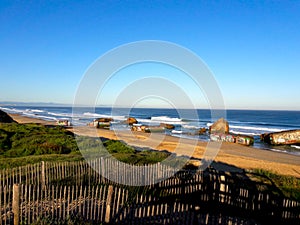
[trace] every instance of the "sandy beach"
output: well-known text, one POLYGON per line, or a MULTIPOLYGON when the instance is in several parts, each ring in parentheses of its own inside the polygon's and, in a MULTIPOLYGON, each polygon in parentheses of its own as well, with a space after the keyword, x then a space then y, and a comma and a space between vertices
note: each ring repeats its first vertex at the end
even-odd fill
POLYGON ((9 114, 9 116, 13 118, 16 122, 21 123, 36 123, 46 125, 56 125, 56 122, 54 121, 48 121, 40 119, 28 117, 17 114, 9 114))
MULTIPOLYGON (((210 152, 216 153, 217 154, 213 161, 218 163, 213 165, 219 169, 229 171, 239 171, 242 169, 265 169, 279 174, 295 176, 300 178, 300 156, 288 154, 284 153, 258 149, 253 148, 231 143, 222 143, 219 150, 217 152, 211 151, 207 151, 208 143, 199 141, 174 137, 161 134, 150 134, 138 132, 124 131, 116 131, 100 129, 96 129, 89 127, 75 127, 70 129, 75 133, 79 135, 92 136, 98 136, 110 139, 118 140, 122 140, 130 145, 140 147, 146 147, 158 150, 166 150, 170 152, 174 152, 179 155, 187 155, 192 156, 193 161, 197 164, 203 156, 210 152)), ((34 118, 30 118, 15 114, 9 114, 13 119, 19 123, 36 123, 53 125, 57 123, 34 118)))

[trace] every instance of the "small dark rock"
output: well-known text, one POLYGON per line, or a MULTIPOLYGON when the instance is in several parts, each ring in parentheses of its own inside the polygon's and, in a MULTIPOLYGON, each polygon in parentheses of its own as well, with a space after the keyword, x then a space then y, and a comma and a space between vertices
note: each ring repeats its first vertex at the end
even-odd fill
POLYGON ((130 117, 126 120, 126 124, 133 125, 133 124, 137 124, 138 122, 134 117, 130 117))
POLYGON ((206 133, 206 128, 200 128, 198 132, 199 135, 202 135, 206 133))
POLYGON ((171 124, 162 123, 161 122, 160 127, 163 127, 167 129, 174 129, 175 127, 175 126, 171 124))
POLYGON ((97 118, 99 119, 95 119, 94 122, 95 122, 107 123, 113 121, 113 119, 111 118, 97 118))

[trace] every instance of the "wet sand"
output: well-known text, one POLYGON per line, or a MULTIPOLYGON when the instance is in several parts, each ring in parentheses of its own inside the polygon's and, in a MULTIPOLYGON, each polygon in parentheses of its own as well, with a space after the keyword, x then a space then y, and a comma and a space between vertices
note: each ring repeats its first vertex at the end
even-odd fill
MULTIPOLYGON (((146 147, 158 150, 166 150, 181 155, 192 156, 192 160, 194 164, 198 165, 203 156, 206 159, 213 158, 218 163, 219 169, 238 171, 242 169, 265 169, 279 174, 295 176, 300 178, 300 156, 277 152, 253 148, 231 143, 210 143, 194 140, 186 139, 159 134, 149 134, 140 132, 122 131, 114 131, 101 129, 97 129, 89 127, 74 127, 69 129, 78 135, 91 136, 99 136, 109 139, 122 140, 130 145, 140 147, 146 147), (215 148, 215 145, 220 145, 220 148, 215 148), (224 166, 227 164, 231 166, 224 166)), ((20 123, 32 123, 49 124, 53 125, 57 123, 53 122, 50 122, 39 119, 26 117, 15 114, 9 115, 16 121, 20 123)))

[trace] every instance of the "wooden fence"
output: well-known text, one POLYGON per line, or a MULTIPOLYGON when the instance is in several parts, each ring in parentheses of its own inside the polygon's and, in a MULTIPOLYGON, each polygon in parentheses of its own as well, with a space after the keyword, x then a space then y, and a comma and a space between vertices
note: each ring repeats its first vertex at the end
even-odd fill
POLYGON ((69 218, 78 218, 95 223, 122 224, 240 224, 299 224, 300 218, 300 203, 269 191, 272 188, 265 184, 254 182, 239 174, 230 174, 210 169, 203 172, 193 173, 189 171, 180 172, 170 178, 155 184, 142 187, 136 187, 113 184, 90 169, 87 163, 81 162, 73 163, 43 163, 10 170, 11 175, 7 169, 1 172, 0 199, 0 207, 1 213, 0 224, 29 224, 42 218, 52 221, 63 221, 69 218), (44 172, 45 178, 41 177, 44 172))
POLYGON ((140 166, 134 166, 132 171, 131 165, 126 164, 116 160, 111 160, 111 158, 98 158, 96 159, 87 161, 65 162, 43 162, 19 167, 3 169, 0 173, 0 186, 6 186, 16 184, 25 184, 48 185, 57 184, 80 185, 102 184, 107 182, 110 183, 112 182, 104 177, 112 177, 119 179, 117 183, 121 183, 129 185, 135 185, 141 179, 150 184, 158 180, 162 180, 167 177, 170 177, 177 172, 178 169, 158 163, 148 167, 140 166))

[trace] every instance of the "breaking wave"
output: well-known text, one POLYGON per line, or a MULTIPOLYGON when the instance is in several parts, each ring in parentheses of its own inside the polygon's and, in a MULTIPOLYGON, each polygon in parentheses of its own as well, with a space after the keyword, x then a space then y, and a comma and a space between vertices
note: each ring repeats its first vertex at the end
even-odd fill
POLYGON ((95 113, 86 112, 82 114, 84 115, 82 116, 89 118, 114 118, 112 119, 122 121, 126 120, 126 117, 121 115, 114 116, 112 115, 101 114, 95 113))
POLYGON ((167 123, 180 124, 182 123, 182 119, 178 118, 174 118, 166 116, 153 116, 155 117, 151 117, 151 121, 158 122, 164 123, 163 122, 167 123))
POLYGON ((182 134, 183 132, 184 131, 176 130, 172 130, 171 133, 176 134, 182 134))
POLYGON ((50 121, 56 121, 57 119, 56 117, 52 117, 41 115, 37 115, 30 113, 23 112, 23 115, 25 115, 29 117, 42 119, 50 121))
POLYGON ((283 129, 276 128, 260 127, 244 126, 240 126, 230 125, 230 128, 238 129, 247 130, 263 131, 270 132, 279 132, 285 130, 283 129))
POLYGON ((27 112, 40 113, 44 112, 44 110, 36 109, 26 109, 27 112))
POLYGON ((198 126, 189 125, 183 124, 182 127, 186 129, 191 129, 195 130, 196 129, 200 129, 200 127, 198 126))
POLYGON ((260 133, 248 132, 244 132, 240 131, 231 130, 228 132, 235 134, 247 135, 252 136, 258 136, 262 134, 260 133))
POLYGON ((298 145, 291 145, 291 147, 298 149, 300 149, 300 146, 298 145))
POLYGON ((83 116, 91 118, 102 117, 109 117, 109 116, 96 113, 85 112, 84 114, 83 112, 83 116))
POLYGON ((68 113, 58 113, 48 112, 49 115, 61 117, 68 117, 68 118, 72 117, 72 114, 68 113))
MULTIPOLYGON (((230 122, 229 124, 230 132, 237 134, 254 135, 259 135, 263 133, 274 132, 278 132, 286 130, 287 129, 276 128, 264 127, 254 126, 250 126, 234 125, 230 125, 230 122)), ((211 126, 214 123, 207 123, 207 127, 211 126)))

